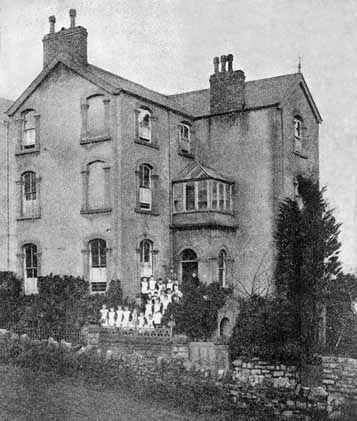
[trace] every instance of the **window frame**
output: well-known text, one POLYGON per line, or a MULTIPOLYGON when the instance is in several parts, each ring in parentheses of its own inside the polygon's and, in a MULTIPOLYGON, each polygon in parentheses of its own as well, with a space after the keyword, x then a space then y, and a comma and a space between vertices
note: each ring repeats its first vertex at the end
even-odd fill
POLYGON ((224 288, 226 288, 227 284, 227 260, 228 256, 226 250, 224 249, 220 249, 217 259, 218 280, 218 283, 224 288))
POLYGON ((15 183, 18 184, 19 188, 18 192, 19 208, 17 220, 37 219, 41 217, 40 198, 40 179, 37 174, 34 170, 26 170, 20 175, 20 180, 15 183))
POLYGON ((153 241, 147 238, 145 238, 140 241, 139 246, 138 252, 139 256, 139 262, 140 278, 144 276, 150 276, 154 274, 154 254, 155 254, 153 241), (149 248, 145 250, 145 247, 149 248), (148 257, 148 260, 145 258, 148 257))
POLYGON ((192 156, 192 128, 191 124, 185 121, 183 121, 178 124, 178 137, 179 149, 179 153, 186 155, 192 156), (183 132, 186 128, 188 136, 186 137, 183 132))
POLYGON ((146 163, 139 164, 139 198, 138 205, 140 210, 145 211, 151 211, 153 203, 153 190, 152 173, 153 169, 151 165, 146 163), (149 200, 144 201, 142 198, 145 196, 149 196, 149 200), (147 170, 147 180, 145 180, 145 173, 147 170))
POLYGON ((17 133, 17 145, 15 151, 15 155, 18 156, 40 152, 40 114, 38 114, 35 109, 29 108, 23 111, 22 111, 19 118, 14 121, 17 126, 18 135, 17 133), (33 133, 33 142, 29 144, 25 141, 26 133, 33 133), (28 116, 30 113, 32 116, 32 123, 29 128, 27 125, 29 121, 28 116))
POLYGON ((301 116, 297 114, 294 117, 293 121, 294 131, 294 153, 295 153, 302 156, 304 148, 303 141, 303 120, 301 116))
POLYGON ((233 205, 234 201, 233 194, 233 184, 228 182, 214 179, 202 179, 198 180, 192 180, 173 182, 173 191, 172 210, 173 214, 196 212, 204 212, 208 211, 213 212, 219 212, 229 214, 233 214, 233 205), (200 201, 199 199, 200 183, 206 183, 206 196, 207 206, 203 208, 199 206, 200 201), (193 185, 193 190, 191 199, 189 203, 193 203, 193 197, 194 199, 194 206, 187 209, 187 185, 193 185), (182 185, 182 210, 179 211, 175 208, 178 195, 178 190, 180 189, 180 185, 182 185), (216 187, 216 193, 214 196, 213 191, 215 185, 216 187), (228 192, 229 196, 229 201, 226 196, 228 192), (214 201, 216 204, 215 208, 213 205, 214 201), (227 202, 229 205, 227 208, 227 202))
POLYGON ((97 157, 92 159, 83 166, 81 171, 82 179, 82 204, 80 213, 83 215, 88 215, 104 213, 109 213, 112 211, 111 200, 111 168, 109 164, 101 157, 97 157), (96 163, 102 163, 103 179, 103 201, 102 206, 96 207, 91 206, 90 199, 90 185, 91 165, 96 163))
POLYGON ((97 237, 88 241, 87 245, 88 253, 88 270, 89 288, 91 294, 100 293, 106 293, 108 286, 108 255, 107 240, 97 237), (91 280, 91 269, 105 269, 105 281, 95 281, 91 280), (98 254, 98 264, 93 265, 93 244, 98 241, 98 248, 97 246, 98 254), (105 257, 103 258, 103 252, 105 257))
POLYGON ((39 248, 36 243, 32 242, 25 242, 21 247, 21 262, 23 274, 23 286, 24 294, 27 295, 38 294, 38 279, 40 275, 40 256, 41 254, 39 248), (30 252, 30 256, 28 255, 30 252))
POLYGON ((106 141, 110 141, 112 139, 111 134, 110 102, 110 97, 104 93, 96 91, 96 92, 81 99, 80 109, 81 115, 81 123, 80 144, 83 145, 100 142, 106 141), (101 97, 103 104, 103 130, 97 134, 89 133, 89 124, 88 120, 89 118, 90 100, 97 97, 101 97))
POLYGON ((138 109, 137 116, 138 138, 139 140, 148 144, 152 143, 152 111, 144 107, 141 107, 138 109), (148 118, 148 127, 143 128, 143 122, 147 116, 148 118), (144 135, 143 131, 144 131, 147 130, 148 132, 148 137, 144 135))

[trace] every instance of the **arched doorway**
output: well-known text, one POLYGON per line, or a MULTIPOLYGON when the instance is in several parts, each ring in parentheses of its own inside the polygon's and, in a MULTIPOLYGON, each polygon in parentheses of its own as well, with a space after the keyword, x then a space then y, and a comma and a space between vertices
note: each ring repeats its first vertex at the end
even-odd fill
POLYGON ((186 249, 182 251, 181 256, 181 268, 182 280, 182 284, 184 287, 188 286, 192 279, 192 274, 195 273, 198 275, 198 263, 197 254, 191 249, 186 249))
POLYGON ((220 325, 219 332, 220 336, 230 337, 232 332, 231 329, 231 327, 229 319, 226 317, 225 317, 221 320, 220 325))

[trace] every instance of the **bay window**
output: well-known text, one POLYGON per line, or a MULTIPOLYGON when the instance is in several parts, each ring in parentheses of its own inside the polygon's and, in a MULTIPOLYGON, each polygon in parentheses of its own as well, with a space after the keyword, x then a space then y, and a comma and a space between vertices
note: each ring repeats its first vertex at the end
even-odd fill
POLYGON ((204 179, 204 180, 181 182, 173 183, 173 213, 211 210, 220 212, 229 213, 233 213, 232 188, 232 183, 215 180, 204 179))

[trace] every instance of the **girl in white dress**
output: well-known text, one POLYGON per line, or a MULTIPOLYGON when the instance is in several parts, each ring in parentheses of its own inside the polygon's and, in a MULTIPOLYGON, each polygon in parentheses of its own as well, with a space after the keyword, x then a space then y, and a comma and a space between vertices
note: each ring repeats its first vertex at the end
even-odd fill
POLYGON ((106 327, 108 326, 107 315, 108 317, 108 310, 106 306, 106 304, 103 304, 101 309, 100 311, 101 317, 100 315, 100 320, 101 326, 106 327))
POLYGON ((152 315, 152 301, 150 300, 149 299, 145 305, 145 316, 147 320, 148 318, 149 317, 147 316, 152 315))
POLYGON ((114 327, 115 325, 115 312, 114 307, 111 307, 109 312, 108 315, 108 323, 109 327, 114 327))
POLYGON ((122 327, 123 311, 121 306, 119 305, 118 305, 116 313, 117 314, 116 323, 116 327, 118 327, 118 328, 122 327))
POLYGON ((145 326, 145 319, 144 314, 142 311, 138 317, 138 329, 143 329, 145 326))
POLYGON ((124 308, 123 315, 122 326, 124 329, 129 327, 130 315, 130 311, 128 307, 127 306, 124 308))

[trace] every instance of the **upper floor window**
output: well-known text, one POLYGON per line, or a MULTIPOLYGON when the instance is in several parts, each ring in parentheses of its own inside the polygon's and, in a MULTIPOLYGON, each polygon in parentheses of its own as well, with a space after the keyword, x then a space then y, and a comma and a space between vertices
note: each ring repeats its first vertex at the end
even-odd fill
POLYGON ((299 116, 295 116, 294 119, 294 152, 302 153, 302 147, 303 135, 302 137, 303 122, 302 118, 299 116))
POLYGON ((110 211, 111 208, 110 203, 110 167, 103 161, 98 160, 92 162, 87 165, 86 170, 82 171, 82 184, 83 188, 82 203, 82 213, 90 213, 102 211, 110 211))
POLYGON ((198 180, 200 181, 177 182, 173 184, 173 213, 196 211, 214 210, 229 213, 233 213, 232 188, 232 184, 226 182, 215 180, 198 180))
POLYGON ((88 164, 88 209, 99 209, 105 207, 105 175, 104 168, 105 164, 100 161, 96 161, 88 164))
POLYGON ((137 120, 138 128, 138 135, 140 139, 146 142, 150 143, 152 139, 152 130, 151 126, 152 120, 152 116, 150 111, 146 109, 140 108, 138 111, 137 117, 138 121, 137 120))
POLYGON ((30 243, 23 245, 23 262, 24 284, 24 289, 25 295, 36 294, 38 293, 37 283, 38 273, 38 258, 37 245, 30 243))
POLYGON ((105 130, 105 118, 103 97, 102 95, 98 95, 89 98, 87 104, 88 102, 88 124, 87 128, 88 136, 93 137, 100 136, 104 134, 105 130))
POLYGON ((105 292, 107 287, 107 254, 106 241, 102 239, 92 239, 88 244, 89 248, 89 277, 91 292, 105 292))
POLYGON ((22 149, 25 150, 29 150, 35 148, 36 144, 36 124, 35 111, 33 110, 29 110, 23 113, 23 120, 22 143, 22 149))
POLYGON ((151 210, 152 206, 152 167, 147 164, 141 164, 139 168, 139 205, 141 209, 151 210))
POLYGON ((27 171, 22 174, 20 183, 21 189, 21 209, 20 216, 27 217, 37 217, 39 214, 38 186, 38 180, 35 172, 31 171, 27 171))
POLYGON ((183 122, 179 124, 179 145, 180 151, 187 153, 191 153, 191 126, 186 123, 183 122))
POLYGON ((84 99, 81 104, 81 144, 110 140, 110 98, 101 94, 95 94, 84 99))

